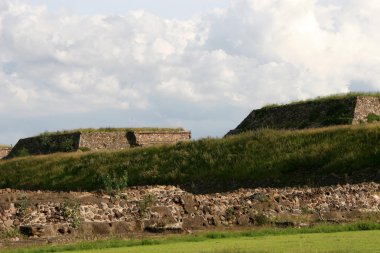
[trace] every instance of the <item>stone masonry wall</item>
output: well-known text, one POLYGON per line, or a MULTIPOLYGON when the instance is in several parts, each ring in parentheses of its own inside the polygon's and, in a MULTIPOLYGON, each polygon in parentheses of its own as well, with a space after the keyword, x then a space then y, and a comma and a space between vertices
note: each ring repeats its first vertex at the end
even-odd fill
POLYGON ((131 132, 123 131, 95 132, 78 132, 66 134, 44 135, 24 139, 20 139, 10 153, 7 158, 19 156, 21 152, 31 155, 46 154, 58 152, 69 152, 76 151, 81 148, 88 148, 91 150, 118 150, 142 146, 149 146, 161 144, 174 144, 180 141, 186 141, 191 139, 191 131, 186 131, 171 130, 167 131, 135 131, 131 132))
POLYGON ((187 131, 171 132, 165 131, 159 132, 141 131, 137 131, 139 132, 134 132, 135 139, 138 146, 150 146, 159 144, 163 144, 176 143, 182 141, 186 141, 191 139, 191 132, 187 131))
POLYGON ((219 227, 250 226, 269 222, 279 225, 306 226, 317 221, 347 222, 362 218, 368 215, 377 215, 380 211, 380 185, 375 183, 363 183, 351 185, 341 185, 318 188, 272 188, 240 189, 234 192, 205 195, 194 195, 174 186, 134 187, 129 189, 122 193, 121 198, 115 198, 97 193, 83 192, 58 193, 50 192, 25 192, 9 189, 0 190, 0 232, 12 229, 18 229, 24 234, 34 237, 44 237, 65 235, 69 233, 92 234, 101 234, 137 232, 187 231, 219 227))
POLYGON ((7 158, 17 157, 22 153, 26 153, 23 155, 31 155, 48 154, 58 152, 66 152, 75 151, 79 149, 79 144, 80 132, 75 132, 77 133, 72 133, 56 135, 43 135, 35 137, 20 139, 17 143, 12 149, 7 158))
POLYGON ((279 129, 296 129, 313 128, 337 125, 342 125, 355 124, 367 122, 367 118, 369 114, 380 115, 380 102, 379 97, 373 96, 359 96, 355 97, 341 98, 316 101, 303 102, 281 106, 267 107, 253 111, 238 125, 236 129, 230 131, 227 135, 232 134, 237 134, 245 131, 254 130, 262 128, 279 129))
POLYGON ((80 138, 79 147, 87 147, 93 150, 103 150, 101 149, 116 150, 130 148, 129 142, 127 138, 127 133, 124 131, 115 131, 113 132, 97 132, 81 133, 80 138))
POLYGON ((373 114, 378 115, 380 116, 380 98, 378 97, 360 96, 362 97, 357 97, 357 99, 354 117, 353 122, 353 124, 359 124, 363 122, 367 122, 367 118, 369 114, 373 114))
POLYGON ((229 134, 233 134, 245 131, 263 128, 280 129, 296 129, 313 128, 334 125, 351 124, 354 117, 356 98, 352 97, 353 98, 334 99, 323 101, 312 101, 303 103, 299 103, 281 106, 269 107, 265 107, 261 109, 254 110, 239 124, 235 130, 231 130, 229 134))
POLYGON ((0 148, 0 159, 1 159, 5 157, 10 153, 11 149, 12 148, 0 148))

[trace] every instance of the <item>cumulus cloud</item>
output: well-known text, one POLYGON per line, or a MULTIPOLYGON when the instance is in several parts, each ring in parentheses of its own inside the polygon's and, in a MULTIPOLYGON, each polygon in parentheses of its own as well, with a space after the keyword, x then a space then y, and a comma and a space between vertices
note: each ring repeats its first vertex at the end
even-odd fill
MULTIPOLYGON (((254 0, 232 0, 228 8, 201 14, 187 20, 164 19, 141 10, 122 15, 74 15, 62 12, 52 12, 43 6, 31 6, 25 1, 4 0, 0 5, 0 117, 16 121, 27 118, 31 121, 58 115, 65 117, 72 114, 95 115, 98 110, 104 111, 103 115, 121 111, 130 116, 121 122, 107 118, 103 125, 121 124, 158 125, 182 125, 192 129, 196 137, 208 135, 222 134, 239 123, 250 110, 268 103, 276 103, 353 90, 380 90, 380 78, 380 4, 374 0, 359 1, 289 0, 270 1, 254 0)), ((98 124, 89 117, 88 127, 98 124)))

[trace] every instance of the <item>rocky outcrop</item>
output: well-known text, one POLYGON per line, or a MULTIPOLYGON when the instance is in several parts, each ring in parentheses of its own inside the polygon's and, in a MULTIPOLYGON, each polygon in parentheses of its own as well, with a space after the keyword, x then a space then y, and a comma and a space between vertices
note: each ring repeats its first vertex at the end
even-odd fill
POLYGON ((7 189, 0 190, 0 231, 18 229, 24 234, 34 237, 61 236, 74 233, 87 234, 101 234, 139 232, 145 231, 152 232, 172 231, 176 232, 205 229, 219 227, 248 226, 264 224, 268 222, 296 226, 319 220, 334 221, 349 221, 370 213, 377 214, 380 210, 380 185, 375 183, 364 183, 352 185, 341 185, 317 188, 271 188, 241 189, 233 192, 204 195, 194 195, 173 186, 138 187, 129 189, 116 198, 103 194, 84 192, 57 193, 51 192, 29 192, 7 189))
POLYGON ((228 135, 238 134, 242 132, 264 128, 277 129, 299 129, 323 127, 337 125, 346 125, 363 123, 367 122, 368 116, 372 114, 380 116, 380 100, 379 96, 345 96, 329 99, 328 98, 312 101, 301 102, 285 105, 268 106, 260 109, 254 110, 234 129, 229 131, 228 135))

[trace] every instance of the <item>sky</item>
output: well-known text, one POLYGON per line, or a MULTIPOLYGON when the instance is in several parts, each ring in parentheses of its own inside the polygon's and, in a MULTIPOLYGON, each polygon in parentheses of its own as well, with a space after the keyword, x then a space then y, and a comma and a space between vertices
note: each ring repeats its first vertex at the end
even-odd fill
POLYGON ((380 91, 380 2, 375 0, 197 0, 189 1, 165 0, 1 0, 0 8, 0 144, 15 144, 17 140, 43 132, 77 128, 118 127, 182 127, 191 130, 195 139, 206 137, 220 137, 238 125, 250 111, 271 103, 280 103, 351 91, 380 91))

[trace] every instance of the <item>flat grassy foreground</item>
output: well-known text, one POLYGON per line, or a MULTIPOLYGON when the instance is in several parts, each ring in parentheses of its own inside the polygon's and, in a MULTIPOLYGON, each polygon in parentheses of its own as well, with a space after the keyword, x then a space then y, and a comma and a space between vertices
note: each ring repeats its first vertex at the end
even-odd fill
POLYGON ((179 253, 240 253, 263 252, 281 252, 285 253, 290 252, 294 253, 315 252, 380 252, 380 240, 379 242, 380 231, 360 231, 358 232, 344 232, 328 234, 311 234, 293 235, 269 236, 254 238, 229 238, 212 240, 208 240, 200 242, 185 242, 157 245, 137 246, 126 248, 93 250, 87 251, 73 251, 73 253, 87 252, 92 253, 179 253))
POLYGON ((100 178, 108 173, 122 176, 127 170, 129 186, 139 185, 170 184, 183 186, 196 189, 204 188, 218 191, 236 187, 310 185, 329 184, 351 182, 375 181, 380 167, 380 123, 374 123, 367 125, 336 127, 318 129, 290 131, 262 130, 221 139, 204 139, 197 141, 179 143, 175 145, 135 149, 113 152, 70 153, 29 157, 0 161, 0 188, 12 187, 10 188, 45 190, 97 190, 102 187, 100 178))
POLYGON ((351 224, 329 225, 321 224, 311 228, 278 228, 270 227, 243 231, 223 232, 218 231, 201 233, 193 235, 168 235, 160 237, 147 237, 144 239, 113 239, 93 241, 86 241, 73 244, 37 247, 3 250, 6 253, 38 253, 61 252, 169 252, 186 252, 225 253, 260 252, 379 252, 380 248, 380 242, 378 239, 380 235, 380 224, 372 221, 364 221, 351 224))

